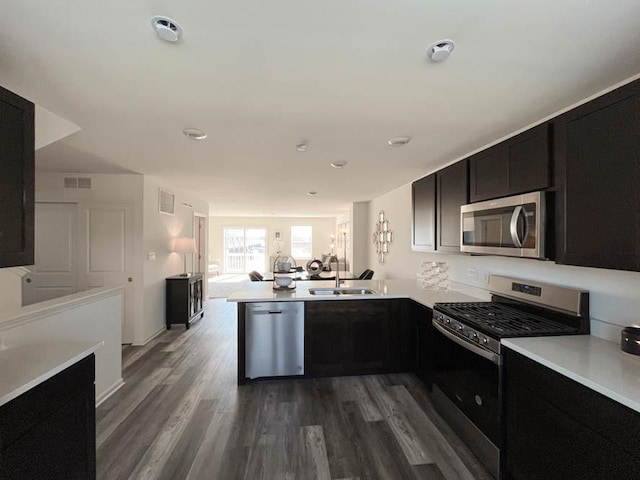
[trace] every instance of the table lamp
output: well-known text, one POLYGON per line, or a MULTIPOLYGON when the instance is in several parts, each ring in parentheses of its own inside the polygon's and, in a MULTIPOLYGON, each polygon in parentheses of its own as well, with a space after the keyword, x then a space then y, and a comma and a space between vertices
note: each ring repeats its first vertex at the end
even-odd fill
POLYGON ((186 255, 196 253, 197 251, 196 245, 195 238, 187 237, 179 237, 174 240, 174 245, 173 252, 180 253, 184 254, 184 273, 180 276, 189 276, 189 273, 187 273, 187 268, 186 255))

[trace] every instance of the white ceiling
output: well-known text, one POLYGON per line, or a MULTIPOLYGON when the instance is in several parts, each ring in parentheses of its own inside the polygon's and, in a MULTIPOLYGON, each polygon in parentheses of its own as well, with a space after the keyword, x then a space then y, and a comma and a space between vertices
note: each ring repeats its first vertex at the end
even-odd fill
POLYGON ((133 171, 156 176, 172 188, 192 190, 211 202, 213 214, 334 216, 353 202, 370 200, 565 107, 640 72, 640 1, 538 0, 530 3, 507 0, 462 1, 442 0, 196 0, 168 1, 4 0, 0 17, 0 84, 81 127, 80 131, 37 152, 39 170, 91 173, 133 171), (154 15, 168 15, 185 29, 184 41, 177 46, 160 41, 149 24, 154 15), (456 48, 448 61, 437 65, 424 59, 427 46, 443 37, 456 40, 456 48), (203 142, 190 141, 180 133, 187 126, 205 130, 209 137, 203 142), (412 136, 412 141, 404 148, 390 148, 386 143, 390 136, 412 136), (310 144, 307 153, 298 153, 294 146, 304 139, 310 144), (328 165, 334 161, 349 161, 348 167, 338 171, 328 165), (314 198, 306 195, 310 189, 320 192, 314 198))

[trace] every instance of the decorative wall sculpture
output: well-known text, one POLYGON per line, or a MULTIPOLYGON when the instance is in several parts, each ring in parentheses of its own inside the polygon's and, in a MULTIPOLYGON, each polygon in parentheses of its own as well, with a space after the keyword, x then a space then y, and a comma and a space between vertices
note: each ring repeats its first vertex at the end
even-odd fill
POLYGON ((378 256, 378 260, 380 264, 383 264, 385 260, 385 255, 389 253, 389 246, 393 239, 393 235, 389 228, 389 222, 385 218, 384 211, 380 211, 378 215, 378 220, 375 231, 373 233, 373 240, 378 256))

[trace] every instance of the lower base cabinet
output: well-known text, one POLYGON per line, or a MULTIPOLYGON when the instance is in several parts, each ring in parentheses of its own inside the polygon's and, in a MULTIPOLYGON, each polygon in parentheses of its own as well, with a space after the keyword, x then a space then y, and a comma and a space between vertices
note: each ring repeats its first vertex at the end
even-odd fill
POLYGON ((416 350, 415 373, 426 385, 430 390, 433 378, 433 364, 432 355, 433 349, 431 344, 432 340, 432 327, 433 310, 414 301, 412 305, 413 311, 413 316, 415 320, 416 330, 416 350))
POLYGON ((95 421, 94 354, 84 359, 4 405, 0 409, 0 480, 92 480, 96 478, 96 440, 95 421))
POLYGON ((504 480, 617 480, 640 479, 640 414, 572 380, 517 353, 507 349, 505 360, 505 401, 506 439, 504 453, 504 480))
POLYGON ((397 371, 410 371, 415 354, 412 346, 415 342, 413 323, 407 303, 401 300, 350 300, 305 302, 305 375, 314 376, 324 376, 383 373, 397 371))

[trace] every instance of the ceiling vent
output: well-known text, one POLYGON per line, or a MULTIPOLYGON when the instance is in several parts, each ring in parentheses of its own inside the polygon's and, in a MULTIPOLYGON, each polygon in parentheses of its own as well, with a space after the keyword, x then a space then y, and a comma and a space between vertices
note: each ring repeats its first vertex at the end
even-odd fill
POLYGON ((168 17, 160 16, 154 16, 151 21, 152 26, 160 39, 170 43, 179 43, 183 34, 182 28, 174 21, 168 17))
POLYGON ((175 215, 175 195, 166 191, 159 189, 159 212, 164 214, 175 215))
POLYGON ((454 49, 455 47, 455 42, 449 39, 445 39, 434 43, 428 48, 427 53, 428 57, 434 62, 441 62, 446 60, 454 49))
POLYGON ((92 189, 92 179, 89 177, 64 177, 64 189, 92 189))

